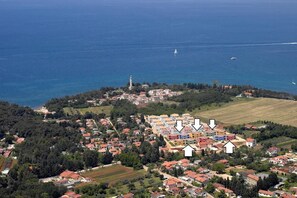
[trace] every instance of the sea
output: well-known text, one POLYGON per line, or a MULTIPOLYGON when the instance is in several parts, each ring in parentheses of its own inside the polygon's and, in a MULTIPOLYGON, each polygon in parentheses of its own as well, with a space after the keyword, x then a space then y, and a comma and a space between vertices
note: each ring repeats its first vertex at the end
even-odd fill
POLYGON ((51 98, 74 94, 96 89, 106 86, 125 86, 132 74, 134 82, 155 82, 178 83, 190 82, 201 83, 211 83, 216 80, 221 84, 230 84, 251 85, 256 87, 297 94, 297 86, 293 84, 297 81, 297 0, 291 0, 0 0, 0 99, 25 106, 36 107, 41 105, 51 98), (173 55, 176 48, 177 54, 173 55))

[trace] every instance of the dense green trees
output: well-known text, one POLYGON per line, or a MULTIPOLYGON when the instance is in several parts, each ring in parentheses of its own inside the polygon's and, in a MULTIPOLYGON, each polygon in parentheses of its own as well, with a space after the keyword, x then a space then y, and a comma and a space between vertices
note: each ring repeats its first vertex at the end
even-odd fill
POLYGON ((297 129, 296 127, 284 125, 278 124, 271 122, 262 122, 267 126, 265 128, 261 129, 260 130, 261 133, 255 134, 254 137, 258 140, 256 141, 261 141, 277 137, 283 136, 292 138, 297 139, 297 129))
POLYGON ((107 149, 106 153, 103 155, 102 162, 104 164, 111 164, 113 160, 113 156, 112 153, 110 153, 108 149, 107 149))
POLYGON ((62 187, 58 187, 51 183, 40 183, 37 178, 35 174, 33 174, 31 165, 27 164, 23 164, 25 165, 17 165, 13 167, 9 173, 9 174, 6 181, 2 178, 0 190, 1 197, 5 198, 8 197, 40 197, 45 198, 50 197, 57 198, 64 194, 66 192, 66 188, 62 187))
POLYGON ((158 143, 154 143, 154 145, 152 145, 148 142, 144 141, 141 145, 139 149, 139 153, 143 155, 141 162, 144 164, 150 163, 154 163, 158 161, 160 156, 159 151, 159 147, 158 143))
POLYGON ((185 110, 179 107, 179 106, 175 104, 171 104, 171 105, 166 104, 159 102, 161 103, 150 103, 145 107, 139 109, 138 111, 141 113, 148 115, 156 115, 167 114, 167 115, 175 113, 182 114, 184 111, 185 110))
POLYGON ((76 190, 76 192, 84 195, 84 196, 97 197, 106 197, 106 192, 107 194, 106 190, 108 189, 108 185, 107 183, 103 183, 101 184, 97 184, 87 185, 80 188, 76 190))
POLYGON ((212 170, 216 171, 219 175, 220 174, 224 173, 225 169, 225 165, 221 163, 215 163, 212 168, 212 170))
POLYGON ((86 167, 94 167, 98 165, 98 153, 97 151, 87 150, 83 153, 83 157, 86 167))
POLYGON ((242 176, 238 177, 235 176, 234 178, 233 176, 231 180, 227 179, 218 178, 218 183, 224 184, 223 185, 227 188, 233 190, 233 191, 237 196, 241 196, 244 198, 248 198, 252 197, 254 198, 258 197, 258 191, 257 187, 253 187, 251 188, 247 185, 246 185, 244 180, 242 176))
POLYGON ((1 195, 13 197, 21 196, 22 197, 60 197, 65 190, 57 187, 52 184, 44 184, 39 182, 37 178, 57 175, 67 168, 72 167, 72 169, 80 169, 82 165, 79 159, 73 157, 78 152, 82 151, 78 145, 81 136, 76 129, 69 126, 65 127, 55 123, 46 123, 42 121, 42 117, 36 114, 29 108, 9 104, 4 102, 0 102, 0 131, 10 134, 4 136, 9 143, 13 140, 11 135, 17 135, 26 139, 23 143, 16 145, 15 152, 18 159, 18 165, 12 168, 6 180, 2 179, 0 189, 1 195))
POLYGON ((131 115, 135 115, 137 113, 137 109, 136 105, 133 104, 127 100, 119 100, 114 103, 114 107, 111 112, 111 119, 114 120, 119 117, 123 118, 124 121, 129 122, 131 118, 130 117, 131 115))
POLYGON ((295 152, 297 152, 297 143, 291 145, 291 149, 295 152))
POLYGON ((274 186, 279 183, 279 180, 276 174, 274 173, 270 173, 268 177, 262 179, 262 178, 259 179, 257 183, 257 187, 260 191, 260 189, 264 190, 268 190, 269 188, 274 186))
POLYGON ((216 90, 208 90, 206 91, 199 92, 191 91, 185 92, 185 93, 179 96, 173 97, 172 100, 180 103, 179 106, 180 108, 191 111, 204 105, 206 105, 214 103, 223 103, 231 101, 231 95, 229 95, 223 92, 216 90))
POLYGON ((135 169, 142 169, 142 165, 139 157, 138 154, 127 150, 125 150, 125 151, 121 153, 118 157, 119 161, 120 160, 122 164, 123 165, 130 167, 133 167, 135 169))

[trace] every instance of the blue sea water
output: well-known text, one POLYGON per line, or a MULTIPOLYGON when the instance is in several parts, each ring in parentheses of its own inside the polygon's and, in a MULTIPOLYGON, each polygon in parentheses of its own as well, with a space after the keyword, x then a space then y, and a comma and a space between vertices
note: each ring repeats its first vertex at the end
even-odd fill
POLYGON ((121 86, 127 84, 129 75, 133 75, 134 80, 138 82, 166 82, 171 83, 194 82, 211 83, 214 79, 224 84, 248 84, 264 88, 297 94, 297 86, 292 85, 292 80, 297 81, 297 45, 293 43, 297 41, 297 0, 136 0, 0 0, 0 99, 20 104, 34 107, 42 104, 50 98, 62 96, 99 88, 103 86, 121 86), (178 49, 178 56, 173 55, 174 49, 178 49), (229 60, 233 56, 237 57, 236 61, 229 60))

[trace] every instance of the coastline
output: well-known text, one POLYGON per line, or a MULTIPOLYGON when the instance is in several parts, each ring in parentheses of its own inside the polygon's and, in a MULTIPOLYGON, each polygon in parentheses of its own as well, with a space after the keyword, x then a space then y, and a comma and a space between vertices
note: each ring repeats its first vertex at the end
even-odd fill
MULTIPOLYGON (((46 97, 49 99, 44 100, 41 102, 32 105, 22 104, 24 102, 15 102, 7 100, 1 99, 0 100, 16 104, 22 106, 26 106, 31 108, 34 110, 38 110, 42 108, 48 101, 54 98, 62 98, 68 96, 74 96, 79 94, 83 94, 90 91, 94 91, 99 90, 106 87, 119 88, 125 86, 125 84, 121 84, 123 85, 115 86, 98 86, 97 88, 93 89, 85 89, 76 92, 70 91, 71 94, 62 94, 56 97, 50 97, 52 96, 46 97)), ((292 92, 288 92, 276 89, 270 89, 262 87, 257 87, 252 85, 240 84, 233 84, 231 85, 246 86, 250 86, 263 90, 267 90, 275 92, 283 93, 293 95, 297 95, 297 92, 296 93, 292 92)), ((184 83, 197 83, 206 84, 210 85, 210 83, 200 82, 184 82, 180 83, 164 82, 156 82, 159 83, 164 83, 168 85, 181 85, 184 83)), ((291 86, 295 86, 297 91, 297 87, 297 86, 288 84, 291 86)), ((155 83, 153 82, 148 82, 151 83, 155 83)))

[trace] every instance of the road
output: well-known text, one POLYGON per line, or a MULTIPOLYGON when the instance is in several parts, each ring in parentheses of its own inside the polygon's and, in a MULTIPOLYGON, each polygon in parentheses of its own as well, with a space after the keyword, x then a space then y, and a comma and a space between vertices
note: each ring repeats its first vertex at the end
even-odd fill
POLYGON ((120 135, 116 128, 113 124, 109 118, 106 118, 110 124, 113 128, 114 130, 118 135, 119 137, 120 135))

